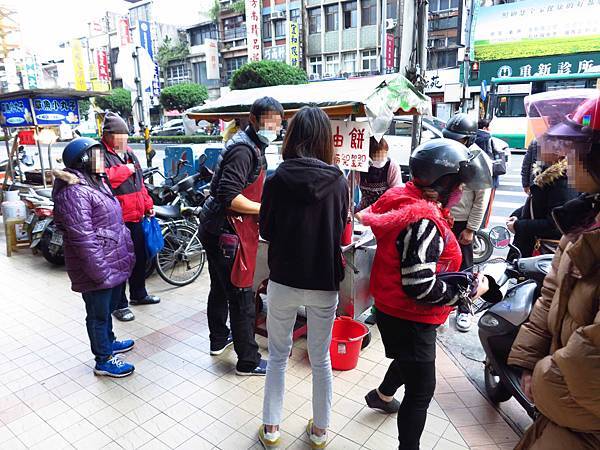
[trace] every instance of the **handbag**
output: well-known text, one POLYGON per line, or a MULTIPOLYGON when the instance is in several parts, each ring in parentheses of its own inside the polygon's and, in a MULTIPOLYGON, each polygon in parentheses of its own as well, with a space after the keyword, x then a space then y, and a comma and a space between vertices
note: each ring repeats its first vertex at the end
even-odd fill
POLYGON ((492 151, 493 159, 492 174, 494 177, 506 174, 507 173, 505 156, 503 151, 497 151, 495 148, 493 139, 490 140, 492 151))
POLYGON ((142 226, 145 240, 146 252, 148 259, 154 258, 164 247, 164 239, 160 225, 155 217, 145 217, 142 222, 142 226))
POLYGON ((538 256, 546 254, 554 254, 558 247, 560 241, 558 240, 548 239, 536 238, 536 240, 532 254, 532 256, 538 256))

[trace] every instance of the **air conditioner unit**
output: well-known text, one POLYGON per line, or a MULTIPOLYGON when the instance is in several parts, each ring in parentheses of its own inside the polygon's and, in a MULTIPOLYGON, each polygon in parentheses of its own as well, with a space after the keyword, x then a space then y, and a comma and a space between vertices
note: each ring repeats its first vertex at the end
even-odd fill
POLYGON ((270 17, 271 20, 275 20, 286 19, 286 15, 285 11, 272 11, 270 17))
POLYGON ((386 19, 386 30, 391 30, 395 28, 397 24, 397 20, 395 19, 386 19))
POLYGON ((309 80, 318 80, 320 78, 318 73, 311 73, 309 76, 309 80))

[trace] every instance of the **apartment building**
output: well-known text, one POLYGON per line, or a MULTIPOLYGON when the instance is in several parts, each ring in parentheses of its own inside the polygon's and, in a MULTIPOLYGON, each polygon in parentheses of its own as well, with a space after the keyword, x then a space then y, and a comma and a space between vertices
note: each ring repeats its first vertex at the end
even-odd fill
POLYGON ((381 73, 382 65, 385 61, 382 57, 382 42, 385 36, 382 30, 393 33, 398 31, 399 13, 402 9, 403 1, 393 0, 377 0, 305 0, 305 42, 306 68, 310 78, 315 79, 342 76, 355 76, 381 73))

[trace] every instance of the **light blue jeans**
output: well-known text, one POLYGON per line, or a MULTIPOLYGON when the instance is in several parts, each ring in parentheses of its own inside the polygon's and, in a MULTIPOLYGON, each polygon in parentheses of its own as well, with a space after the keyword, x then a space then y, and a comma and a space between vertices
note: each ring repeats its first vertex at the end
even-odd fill
POLYGON ((292 345, 293 329, 299 306, 305 306, 307 315, 307 340, 308 352, 312 370, 312 390, 313 419, 316 427, 326 429, 329 425, 332 399, 332 382, 333 378, 329 350, 333 323, 338 300, 338 292, 307 290, 294 288, 269 281, 267 292, 268 311, 267 316, 268 344, 269 355, 265 385, 263 408, 263 423, 267 425, 279 425, 281 421, 285 384, 285 372, 292 345))

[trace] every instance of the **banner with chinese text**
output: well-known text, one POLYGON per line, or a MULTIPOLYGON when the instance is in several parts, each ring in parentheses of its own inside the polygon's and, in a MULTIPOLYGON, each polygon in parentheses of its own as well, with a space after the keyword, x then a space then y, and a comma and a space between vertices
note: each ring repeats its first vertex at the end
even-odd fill
POLYGON ((300 66, 299 45, 299 27, 298 22, 294 21, 289 21, 289 34, 288 51, 289 51, 287 63, 295 68, 300 66))
POLYGON ((334 163, 344 170, 353 170, 363 172, 368 172, 369 168, 369 150, 370 130, 368 122, 339 121, 331 121, 334 146, 334 163))
POLYGON ((206 67, 207 79, 212 80, 220 80, 219 59, 218 48, 218 44, 217 40, 211 39, 206 39, 205 42, 206 67))
POLYGON ((130 29, 128 17, 123 16, 118 18, 117 25, 117 32, 119 39, 120 47, 124 47, 128 45, 133 43, 133 41, 130 29))
POLYGON ((72 55, 72 61, 74 73, 75 87, 76 90, 87 90, 84 61, 83 51, 81 43, 79 39, 73 39, 70 43, 72 55))
POLYGON ((245 7, 246 22, 247 34, 248 62, 258 61, 262 60, 261 16, 260 0, 245 0, 245 7))
POLYGON ((158 99, 160 96, 160 81, 159 70, 158 65, 154 57, 153 43, 152 39, 151 28, 151 23, 148 21, 139 20, 138 25, 140 38, 140 42, 141 46, 145 49, 150 57, 154 61, 155 67, 154 76, 152 84, 151 92, 152 96, 158 99))
POLYGON ((386 68, 394 68, 395 50, 395 38, 393 34, 387 32, 386 37, 386 68))

